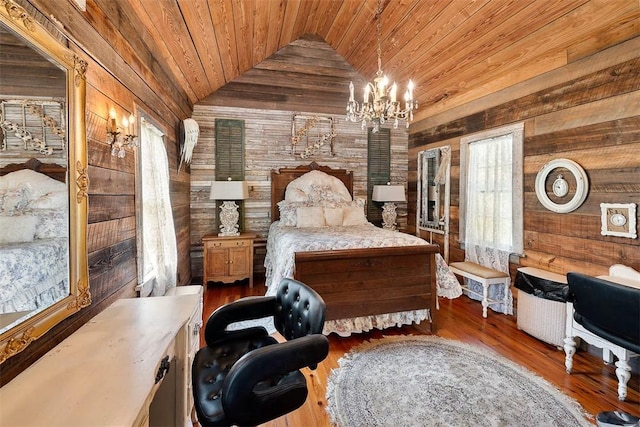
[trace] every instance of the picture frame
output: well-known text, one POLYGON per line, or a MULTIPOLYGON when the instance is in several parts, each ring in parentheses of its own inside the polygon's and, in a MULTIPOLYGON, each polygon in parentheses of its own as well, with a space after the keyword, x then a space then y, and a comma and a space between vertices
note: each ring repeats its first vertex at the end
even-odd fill
POLYGON ((634 239, 637 238, 636 215, 636 203, 601 203, 601 234, 604 236, 613 236, 630 238, 634 239))
POLYGON ((310 116, 294 113, 292 116, 291 145, 292 153, 295 157, 297 153, 301 159, 306 159, 317 155, 326 150, 328 145, 328 155, 332 157, 335 156, 334 145, 336 135, 333 117, 317 116, 310 116))
POLYGON ((553 212, 560 213, 569 213, 579 208, 586 200, 589 189, 589 182, 587 174, 579 164, 569 159, 555 159, 544 165, 537 174, 535 181, 535 189, 536 195, 541 204, 547 209, 553 212), (551 186, 552 193, 561 201, 555 202, 549 197, 547 190, 547 183, 553 171, 565 169, 573 176, 575 184, 575 189, 573 189, 573 195, 570 195, 570 186, 561 173, 554 175, 557 177, 551 186))

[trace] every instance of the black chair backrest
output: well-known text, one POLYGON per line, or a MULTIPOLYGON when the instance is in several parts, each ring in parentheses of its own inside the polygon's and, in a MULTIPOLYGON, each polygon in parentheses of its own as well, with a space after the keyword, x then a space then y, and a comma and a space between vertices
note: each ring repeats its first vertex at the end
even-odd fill
POLYGON ((566 275, 569 287, 569 298, 573 300, 575 319, 587 329, 599 335, 606 335, 604 338, 633 351, 638 352, 640 348, 640 289, 615 283, 578 273, 571 272, 566 275))
POLYGON ((293 279, 287 278, 283 278, 276 293, 276 313, 274 316, 274 323, 276 328, 285 339, 289 340, 312 334, 321 334, 323 329, 325 318, 325 303, 321 296, 314 290, 302 283, 293 279))

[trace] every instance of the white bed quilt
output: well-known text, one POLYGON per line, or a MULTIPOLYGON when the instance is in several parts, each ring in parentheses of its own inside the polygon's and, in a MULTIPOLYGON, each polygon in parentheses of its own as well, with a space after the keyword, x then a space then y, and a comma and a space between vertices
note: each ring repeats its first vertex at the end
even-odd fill
MULTIPOLYGON (((267 251, 265 259, 267 295, 274 295, 282 278, 286 277, 293 278, 295 270, 295 252, 364 248, 424 245, 429 244, 424 240, 412 235, 379 228, 370 223, 364 225, 354 226, 316 227, 284 227, 277 221, 270 225, 267 243, 267 251)), ((327 335, 332 332, 342 336, 368 331, 374 328, 380 329, 407 324, 418 323, 426 319, 430 319, 429 309, 402 312, 330 321, 325 322, 323 333, 327 335)))
POLYGON ((6 245, 0 246, 0 301, 0 314, 7 313, 36 310, 50 305, 69 294, 68 275, 68 238, 50 238, 48 239, 40 239, 30 242, 6 245))

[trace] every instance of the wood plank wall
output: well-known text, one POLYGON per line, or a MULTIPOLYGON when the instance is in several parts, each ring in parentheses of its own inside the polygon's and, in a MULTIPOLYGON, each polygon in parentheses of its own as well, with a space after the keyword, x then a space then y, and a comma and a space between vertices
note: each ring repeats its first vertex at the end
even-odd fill
POLYGON ((525 257, 520 259, 521 266, 532 266, 564 274, 569 271, 580 271, 591 275, 605 274, 610 264, 621 263, 640 270, 640 239, 601 236, 600 203, 640 203, 640 36, 623 43, 573 62, 566 66, 485 98, 415 124, 410 130, 409 145, 409 226, 415 231, 417 156, 419 151, 444 145, 452 145, 450 261, 459 261, 465 257, 458 240, 460 154, 459 143, 462 136, 516 122, 524 122, 525 130, 524 151, 524 235, 525 257), (589 194, 583 205, 571 213, 559 214, 545 209, 536 197, 534 184, 537 173, 549 160, 565 157, 575 161, 585 169, 590 182, 589 194))
MULTIPOLYGON (((200 136, 194 152, 191 168, 191 239, 192 271, 194 277, 202 277, 202 254, 201 239, 204 234, 217 232, 214 202, 208 199, 210 182, 215 177, 215 160, 214 119, 224 118, 245 120, 245 178, 250 184, 250 199, 245 202, 245 229, 257 233, 261 242, 256 246, 255 272, 263 272, 264 245, 270 223, 270 171, 281 167, 308 164, 312 161, 335 168, 343 168, 354 172, 354 197, 366 198, 367 159, 367 131, 362 131, 359 123, 345 123, 345 112, 350 80, 359 88, 364 87, 365 81, 344 58, 318 36, 306 35, 284 47, 194 106, 193 118, 200 124, 200 136), (335 157, 326 150, 308 160, 291 154, 291 120, 294 113, 310 116, 317 115, 334 118, 335 140, 335 157)), ((408 133, 404 121, 392 134, 392 182, 406 184, 408 133)), ((406 204, 399 204, 400 226, 406 226, 406 204)))
MULTIPOLYGON (((283 167, 305 165, 312 161, 334 168, 342 168, 354 172, 354 197, 366 199, 367 161, 367 132, 361 130, 360 124, 347 123, 343 115, 322 114, 326 117, 333 117, 336 135, 334 146, 336 155, 331 156, 328 149, 308 159, 301 159, 299 155, 292 155, 291 136, 291 122, 294 111, 195 105, 193 117, 200 125, 200 136, 194 152, 191 167, 191 255, 193 277, 202 277, 202 235, 217 232, 216 223, 215 201, 209 200, 210 183, 215 178, 215 128, 214 123, 216 118, 236 119, 245 120, 245 178, 250 188, 249 199, 245 201, 245 226, 247 230, 257 233, 260 239, 266 239, 270 222, 270 171, 283 167)), ((391 132, 391 170, 393 183, 405 184, 407 177, 407 155, 408 133, 403 125, 391 132)), ((406 203, 398 204, 399 224, 401 228, 406 226, 406 203)), ((263 271, 263 253, 259 253, 255 260, 256 271, 263 271)), ((311 116, 317 113, 296 111, 301 114, 311 116)))
POLYGON ((92 304, 58 325, 22 352, 3 363, 0 378, 3 385, 118 298, 134 297, 137 281, 136 258, 135 177, 136 172, 135 153, 129 149, 124 160, 110 156, 110 147, 105 141, 105 131, 109 108, 114 107, 119 117, 142 111, 166 133, 165 141, 169 160, 171 196, 178 248, 178 281, 181 286, 191 281, 189 230, 190 213, 189 198, 189 173, 184 171, 177 172, 178 156, 176 137, 179 120, 189 116, 191 108, 185 96, 156 68, 152 73, 153 61, 141 58, 145 51, 129 43, 133 39, 123 37, 122 33, 109 26, 109 22, 119 22, 111 17, 123 14, 115 3, 109 8, 97 8, 92 0, 87 1, 87 13, 82 13, 67 1, 40 0, 32 2, 44 16, 53 16, 64 28, 68 37, 79 42, 70 42, 71 47, 79 56, 88 61, 86 106, 89 190, 88 249, 90 291, 92 295, 92 304), (105 16, 103 10, 108 10, 110 15, 105 16))

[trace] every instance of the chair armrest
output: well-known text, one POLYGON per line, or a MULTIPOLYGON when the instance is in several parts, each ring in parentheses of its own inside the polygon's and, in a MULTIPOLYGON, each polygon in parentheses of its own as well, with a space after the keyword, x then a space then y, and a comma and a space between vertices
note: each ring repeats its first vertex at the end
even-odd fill
MULTIPOLYGON (((329 348, 329 340, 322 334, 313 334, 282 343, 267 346, 251 351, 238 360, 228 373, 223 386, 222 396, 225 413, 234 414, 245 414, 249 418, 233 420, 241 424, 254 423, 256 414, 273 412, 275 407, 282 406, 283 395, 292 392, 299 395, 302 391, 296 390, 291 390, 292 386, 286 379, 287 374, 311 365, 315 366, 327 357, 329 348), (260 391, 256 392, 255 387, 262 382, 260 391)), ((306 398, 306 387, 303 398, 302 403, 306 398)))
POLYGON ((265 330, 262 328, 250 328, 243 331, 225 331, 226 327, 232 323, 247 320, 251 320, 273 316, 276 311, 276 299, 272 296, 258 296, 254 297, 246 297, 224 305, 215 310, 211 315, 207 321, 204 332, 205 341, 211 346, 220 341, 239 334, 255 334, 257 329, 265 330))

